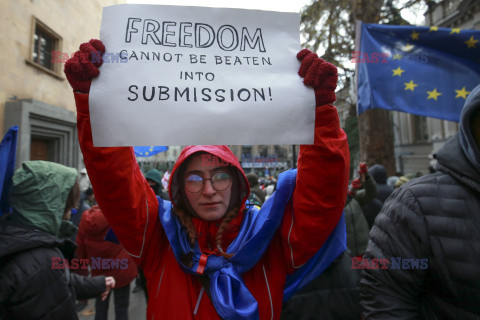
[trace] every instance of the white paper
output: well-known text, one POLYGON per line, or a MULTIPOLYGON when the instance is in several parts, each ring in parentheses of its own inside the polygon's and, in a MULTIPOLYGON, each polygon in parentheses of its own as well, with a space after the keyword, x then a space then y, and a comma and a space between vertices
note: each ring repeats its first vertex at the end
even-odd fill
POLYGON ((101 39, 107 48, 103 64, 100 68, 100 76, 93 81, 90 93, 90 109, 94 146, 182 145, 217 144, 242 145, 271 144, 313 144, 315 101, 313 89, 305 87, 297 73, 300 65, 296 55, 300 49, 299 40, 299 14, 254 10, 175 6, 145 5, 117 5, 104 8, 101 30, 101 39), (129 57, 123 63, 119 57, 129 57))

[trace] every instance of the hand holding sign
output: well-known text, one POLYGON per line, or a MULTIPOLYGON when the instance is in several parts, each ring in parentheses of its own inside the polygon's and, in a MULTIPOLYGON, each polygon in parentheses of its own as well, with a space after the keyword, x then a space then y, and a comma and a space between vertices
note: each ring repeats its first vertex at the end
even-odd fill
POLYGON ((330 104, 336 101, 335 91, 338 79, 338 75, 337 68, 333 65, 321 59, 314 53, 307 49, 302 49, 297 55, 297 57, 302 63, 298 73, 302 77, 304 77, 304 84, 313 87, 315 91, 316 105, 318 107, 326 104, 330 104))
POLYGON ((105 52, 105 47, 100 40, 93 39, 86 43, 80 44, 80 50, 75 53, 73 57, 66 62, 64 69, 65 74, 68 80, 75 92, 88 93, 90 90, 91 80, 99 75, 99 71, 98 68, 103 64, 102 56, 105 52))

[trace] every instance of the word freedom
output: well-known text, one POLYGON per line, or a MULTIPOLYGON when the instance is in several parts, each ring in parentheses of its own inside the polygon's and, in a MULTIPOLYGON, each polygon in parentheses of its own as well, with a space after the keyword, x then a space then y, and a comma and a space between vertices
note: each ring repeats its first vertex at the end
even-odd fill
POLYGON ((260 52, 266 52, 261 28, 257 28, 253 34, 245 27, 241 27, 239 31, 234 26, 228 25, 222 25, 216 30, 208 24, 200 23, 165 21, 161 22, 151 19, 144 19, 142 24, 142 18, 128 18, 126 29, 125 42, 130 44, 133 38, 145 45, 152 42, 156 45, 171 47, 200 48, 208 48, 215 44, 222 50, 227 51, 232 51, 238 48, 241 51, 245 51, 247 46, 252 50, 256 49, 260 52))
POLYGON ((240 101, 244 102, 251 101, 266 101, 267 99, 272 100, 272 95, 271 88, 258 88, 224 89, 215 89, 207 88, 185 87, 185 88, 162 86, 152 86, 150 87, 144 86, 140 89, 138 85, 130 85, 128 90, 131 94, 128 98, 129 101, 136 101, 141 98, 145 101, 162 101, 169 100, 187 102, 196 102, 201 101, 208 102, 214 100, 218 102, 227 102, 240 101))

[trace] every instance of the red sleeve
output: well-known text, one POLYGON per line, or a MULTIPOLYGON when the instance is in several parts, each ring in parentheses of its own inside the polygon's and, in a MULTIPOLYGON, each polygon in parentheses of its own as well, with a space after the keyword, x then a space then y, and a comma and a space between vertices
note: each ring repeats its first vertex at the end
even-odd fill
POLYGON ((132 147, 93 147, 89 113, 88 94, 75 93, 75 98, 77 109, 77 125, 80 145, 83 155, 85 164, 96 199, 102 211, 117 237, 127 252, 134 258, 137 263, 144 257, 150 246, 160 242, 153 241, 152 235, 159 237, 163 229, 158 227, 158 202, 154 193, 149 186, 140 170, 136 161, 132 147))
POLYGON ((320 249, 339 221, 345 204, 348 184, 349 170, 349 153, 346 133, 340 127, 336 107, 329 105, 324 105, 316 109, 314 145, 302 145, 299 152, 297 178, 292 200, 286 210, 281 229, 282 237, 285 243, 285 255, 291 272, 305 263, 320 249))

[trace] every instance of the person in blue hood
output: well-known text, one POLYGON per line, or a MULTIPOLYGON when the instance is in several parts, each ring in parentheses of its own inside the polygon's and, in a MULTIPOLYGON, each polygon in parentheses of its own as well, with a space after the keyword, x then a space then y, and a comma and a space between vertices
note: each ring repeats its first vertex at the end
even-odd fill
POLYGON ((388 269, 370 268, 363 272, 360 286, 361 304, 365 319, 480 319, 480 105, 480 85, 468 95, 461 114, 460 129, 434 156, 437 161, 436 172, 410 181, 392 194, 385 203, 370 233, 370 239, 364 259, 370 261, 374 259, 389 259, 388 269))

